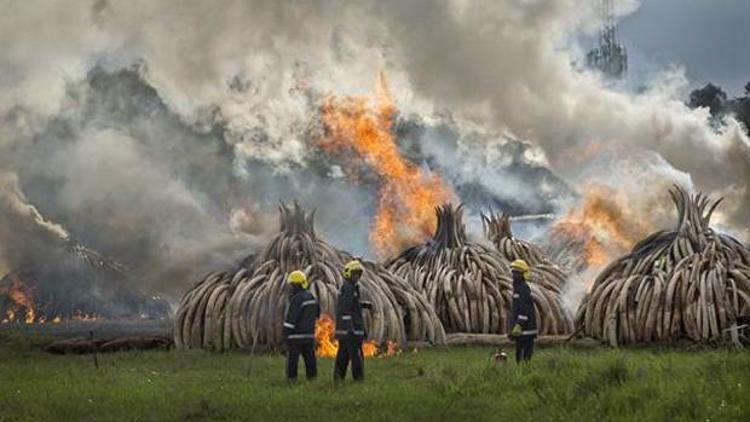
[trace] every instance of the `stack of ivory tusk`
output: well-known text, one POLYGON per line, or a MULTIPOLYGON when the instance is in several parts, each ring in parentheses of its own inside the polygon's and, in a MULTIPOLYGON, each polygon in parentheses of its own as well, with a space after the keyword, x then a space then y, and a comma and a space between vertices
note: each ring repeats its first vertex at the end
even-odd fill
MULTIPOLYGON (((249 265, 236 271, 210 274, 194 286, 182 299, 174 323, 174 340, 177 348, 207 348, 221 350, 232 348, 252 349, 256 346, 277 347, 284 343, 282 325, 288 298, 285 279, 288 273, 297 269, 303 270, 308 277, 311 291, 320 303, 322 313, 334 314, 343 265, 353 256, 334 248, 316 236, 314 225, 314 213, 307 214, 295 202, 294 207, 280 206, 280 232, 249 265)), ((408 340, 428 341, 441 344, 445 342, 445 332, 434 310, 424 295, 415 290, 408 282, 375 263, 363 261, 365 271, 360 283, 363 299, 373 303, 373 311, 365 311, 365 324, 369 338, 379 343, 390 341, 403 345, 408 340)))
POLYGON ((682 188, 675 186, 669 192, 678 210, 678 223, 676 229, 658 231, 636 244, 630 253, 614 261, 600 273, 578 311, 576 319, 577 330, 588 336, 605 341, 612 345, 688 339, 697 342, 712 342, 724 339, 724 330, 732 326, 740 315, 750 315, 750 250, 731 236, 714 231, 709 225, 711 216, 722 199, 713 202, 704 194, 690 195, 682 188))
POLYGON ((495 246, 498 251, 509 261, 521 259, 527 262, 531 267, 531 278, 534 282, 538 283, 560 295, 561 289, 567 281, 569 277, 565 270, 553 262, 546 252, 537 246, 513 236, 510 218, 506 213, 501 216, 491 213, 487 215, 482 214, 482 220, 487 237, 495 246))
MULTIPOLYGON (((507 333, 512 299, 512 283, 508 258, 489 247, 468 241, 462 219, 462 208, 447 204, 437 208, 437 227, 433 238, 426 243, 407 249, 386 266, 395 273, 410 281, 415 288, 425 293, 438 314, 448 332, 490 333, 499 334, 507 333)), ((569 332, 571 324, 561 305, 559 294, 559 286, 552 289, 531 279, 530 286, 536 309, 540 334, 559 334, 569 332)))
POLYGON ((561 312, 556 318, 564 325, 560 331, 550 334, 565 334, 573 331, 573 313, 568 311, 561 305, 562 290, 569 278, 569 274, 558 265, 554 263, 544 250, 533 244, 515 237, 512 232, 511 221, 509 215, 505 214, 501 216, 491 213, 487 215, 481 215, 486 236, 494 245, 497 250, 510 262, 519 259, 525 260, 531 269, 530 276, 530 282, 543 287, 548 301, 556 303, 552 310, 561 312))

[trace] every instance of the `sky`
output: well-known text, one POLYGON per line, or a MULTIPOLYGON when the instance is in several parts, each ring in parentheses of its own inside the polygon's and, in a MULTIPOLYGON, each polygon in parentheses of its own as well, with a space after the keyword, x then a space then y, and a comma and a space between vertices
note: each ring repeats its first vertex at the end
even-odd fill
POLYGON ((730 97, 743 93, 745 84, 750 82, 750 0, 643 0, 638 10, 622 19, 619 26, 621 42, 627 46, 630 56, 631 77, 642 78, 655 71, 673 65, 683 67, 692 86, 702 86, 709 82, 719 84, 730 97))

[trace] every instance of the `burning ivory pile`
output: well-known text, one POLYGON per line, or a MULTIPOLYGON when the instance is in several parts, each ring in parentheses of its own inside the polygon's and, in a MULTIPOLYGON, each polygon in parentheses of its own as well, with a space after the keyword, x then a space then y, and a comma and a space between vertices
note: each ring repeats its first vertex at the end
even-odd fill
MULTIPOLYGON (((435 308, 448 332, 487 333, 503 334, 508 332, 508 320, 512 298, 512 283, 508 259, 490 248, 467 240, 460 206, 456 208, 449 204, 436 208, 438 224, 432 240, 408 249, 388 264, 388 268, 398 275, 410 280, 417 289, 425 293, 435 308)), ((559 286, 550 281, 531 278, 530 286, 536 309, 540 334, 560 334, 569 332, 571 324, 561 306, 559 286)))
POLYGON ((614 261, 599 274, 592 288, 579 309, 576 320, 577 328, 585 335, 607 341, 612 345, 637 342, 670 341, 686 338, 697 342, 716 341, 726 335, 725 330, 735 324, 737 317, 750 314, 750 251, 729 235, 718 233, 709 227, 711 215, 721 200, 712 202, 703 194, 691 196, 678 186, 669 191, 679 213, 677 229, 655 232, 637 244, 630 253, 614 261))
MULTIPOLYGON (((295 203, 293 207, 280 206, 280 232, 246 269, 225 273, 212 274, 196 284, 182 299, 175 319, 174 332, 175 345, 179 348, 212 348, 220 350, 237 347, 252 349, 259 345, 273 347, 283 344, 283 320, 288 299, 285 278, 289 271, 301 269, 308 275, 311 291, 319 301, 323 313, 334 314, 339 285, 342 281, 341 270, 351 256, 334 248, 316 236, 314 225, 314 213, 308 215, 295 203)), ((380 344, 390 341, 402 345, 408 340, 429 341, 435 343, 445 343, 445 332, 434 310, 424 295, 415 290, 408 282, 375 263, 363 262, 365 271, 360 283, 363 299, 373 302, 374 310, 365 313, 365 323, 370 339, 380 344)))

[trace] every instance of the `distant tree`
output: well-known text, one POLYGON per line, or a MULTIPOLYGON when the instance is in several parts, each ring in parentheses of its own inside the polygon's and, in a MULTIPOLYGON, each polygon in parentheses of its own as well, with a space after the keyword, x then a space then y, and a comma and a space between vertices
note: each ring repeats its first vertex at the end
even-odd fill
POLYGON ((730 101, 729 105, 731 111, 737 120, 743 123, 748 134, 750 137, 750 83, 749 81, 745 88, 745 97, 738 97, 730 101))
POLYGON ((705 107, 710 110, 713 125, 721 125, 723 116, 730 114, 736 119, 744 125, 746 131, 750 134, 750 81, 744 87, 745 91, 744 96, 739 96, 732 99, 728 99, 726 94, 719 86, 709 83, 702 88, 692 91, 689 98, 688 106, 692 108, 705 107))
POLYGON ((711 115, 717 117, 724 113, 726 111, 727 99, 727 95, 720 87, 708 82, 708 84, 702 88, 695 90, 691 92, 688 105, 692 108, 703 107, 709 108, 711 115))

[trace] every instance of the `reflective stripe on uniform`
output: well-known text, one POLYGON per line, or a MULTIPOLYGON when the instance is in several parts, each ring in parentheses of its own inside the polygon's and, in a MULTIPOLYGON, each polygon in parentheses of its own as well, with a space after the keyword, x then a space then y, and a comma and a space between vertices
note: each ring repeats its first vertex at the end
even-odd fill
POLYGON ((349 315, 343 315, 341 318, 344 320, 350 320, 353 318, 349 315))
POLYGON ((521 335, 530 335, 537 334, 538 332, 538 330, 534 329, 536 330, 526 330, 521 332, 521 335))
POLYGON ((524 315, 518 315, 518 319, 522 321, 526 321, 528 320, 528 316, 524 315))
POLYGON ((288 336, 287 335, 287 339, 312 339, 314 338, 314 334, 292 334, 288 336))
POLYGON ((518 298, 521 296, 517 293, 514 293, 513 296, 513 298, 518 298))
POLYGON ((295 325, 287 322, 285 322, 284 321, 283 326, 290 329, 294 329, 295 327, 295 325))
POLYGON ((314 305, 316 304, 316 300, 312 299, 314 300, 310 300, 303 302, 301 306, 305 306, 314 305))
MULTIPOLYGON (((354 330, 351 332, 355 335, 360 336, 364 336, 364 331, 360 330, 354 330)), ((348 333, 348 331, 340 330, 336 330, 335 333, 337 335, 347 335, 348 333)))

